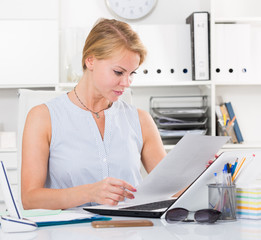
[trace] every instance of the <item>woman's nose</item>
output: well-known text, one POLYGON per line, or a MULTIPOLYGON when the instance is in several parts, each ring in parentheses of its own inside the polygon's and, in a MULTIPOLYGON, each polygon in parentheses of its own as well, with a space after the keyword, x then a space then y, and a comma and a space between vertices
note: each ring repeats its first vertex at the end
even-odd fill
POLYGON ((130 86, 132 82, 132 78, 129 76, 127 76, 123 78, 121 82, 121 86, 122 85, 125 87, 129 87, 130 86))

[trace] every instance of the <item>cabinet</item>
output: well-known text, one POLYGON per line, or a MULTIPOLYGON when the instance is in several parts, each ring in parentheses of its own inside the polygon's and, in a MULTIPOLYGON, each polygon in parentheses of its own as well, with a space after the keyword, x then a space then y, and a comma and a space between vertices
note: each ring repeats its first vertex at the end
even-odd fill
POLYGON ((0 45, 0 88, 18 88, 22 86, 28 87, 33 86, 54 86, 58 83, 59 61, 59 45, 58 0, 53 1, 49 0, 48 1, 38 0, 34 1, 30 0, 21 1, 17 0, 3 0, 0 4, 0 30, 1 34, 0 45))
POLYGON ((0 31, 1 35, 0 42, 0 109, 1 113, 0 122, 0 131, 16 131, 16 125, 18 102, 16 91, 19 88, 55 88, 59 80, 59 0, 49 0, 45 1, 41 0, 26 0, 22 1, 16 0, 2 0, 0 3, 0 31))
MULTIPOLYGON (((54 89, 58 83, 59 79, 59 0, 0 0, 0 35, 1 33, 0 43, 0 131, 8 131, 17 132, 18 105, 17 88, 39 88, 54 89)), ((0 160, 4 162, 8 172, 9 180, 16 195, 18 187, 17 162, 17 153, 16 149, 0 149, 0 160)), ((0 189, 0 211, 3 204, 3 197, 0 189)))
POLYGON ((232 0, 228 1, 222 0, 219 1, 211 0, 211 45, 212 91, 212 135, 215 134, 215 106, 218 102, 221 96, 224 102, 231 101, 241 130, 244 138, 244 144, 227 145, 226 148, 261 148, 261 140, 260 136, 261 130, 261 126, 260 122, 261 116, 260 106, 261 98, 261 74, 260 70, 261 56, 260 46, 261 36, 261 14, 259 10, 261 7, 261 2, 256 0, 232 0), (236 34, 238 34, 234 39, 234 46, 230 45, 228 38, 231 36, 229 32, 223 32, 223 37, 220 33, 220 28, 228 28, 236 34), (226 51, 223 55, 224 61, 223 70, 222 68, 218 74, 217 69, 220 68, 220 51, 226 51), (220 49, 219 42, 222 37, 226 39, 223 43, 231 48, 225 49, 220 49), (233 73, 229 73, 229 69, 233 69, 233 73), (246 68, 246 72, 242 71, 246 68))

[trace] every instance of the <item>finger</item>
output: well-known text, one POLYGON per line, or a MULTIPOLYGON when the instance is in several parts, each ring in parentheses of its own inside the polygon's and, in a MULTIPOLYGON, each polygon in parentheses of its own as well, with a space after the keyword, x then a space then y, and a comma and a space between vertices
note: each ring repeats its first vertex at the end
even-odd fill
POLYGON ((125 181, 113 178, 109 179, 111 180, 111 184, 114 185, 116 185, 125 189, 128 189, 130 191, 135 192, 137 191, 136 188, 133 187, 133 186, 126 182, 125 181))
POLYGON ((133 194, 127 191, 125 191, 124 196, 129 199, 134 199, 135 197, 133 194))
POLYGON ((133 194, 122 187, 117 186, 113 186, 110 190, 110 192, 117 194, 123 197, 123 198, 126 197, 130 199, 134 199, 134 195, 133 194))
POLYGON ((113 200, 113 201, 118 203, 119 202, 124 201, 125 196, 124 198, 124 196, 113 193, 109 193, 106 198, 109 199, 113 200))
POLYGON ((105 200, 101 202, 101 204, 114 206, 118 204, 118 202, 108 198, 105 198, 107 199, 103 199, 105 200))
POLYGON ((124 181, 123 180, 124 184, 123 188, 124 186, 124 188, 130 190, 128 191, 136 192, 137 191, 136 188, 135 188, 131 185, 124 181))

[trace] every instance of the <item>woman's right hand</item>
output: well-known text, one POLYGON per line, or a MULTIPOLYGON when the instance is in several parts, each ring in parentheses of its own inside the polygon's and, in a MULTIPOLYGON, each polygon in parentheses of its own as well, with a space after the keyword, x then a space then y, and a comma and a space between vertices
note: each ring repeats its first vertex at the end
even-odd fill
POLYGON ((100 204, 111 205, 116 205, 121 201, 123 201, 125 197, 130 199, 134 199, 134 195, 130 192, 136 192, 136 189, 132 186, 126 182, 122 180, 110 177, 108 177, 103 180, 92 184, 91 191, 91 195, 92 201, 100 204))

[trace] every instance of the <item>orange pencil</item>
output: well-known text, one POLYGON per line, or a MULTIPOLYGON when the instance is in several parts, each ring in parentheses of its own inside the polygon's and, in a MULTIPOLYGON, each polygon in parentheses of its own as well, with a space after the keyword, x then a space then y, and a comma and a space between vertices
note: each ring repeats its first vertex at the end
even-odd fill
POLYGON ((246 159, 246 157, 244 157, 241 161, 239 165, 236 169, 232 177, 232 183, 234 181, 238 173, 246 159))

